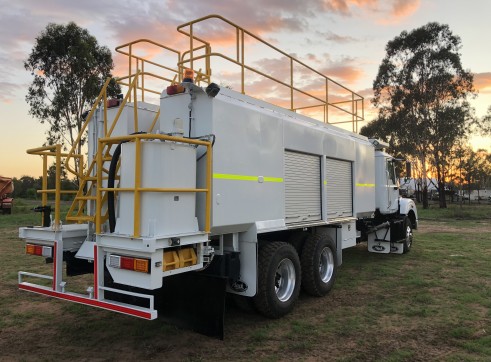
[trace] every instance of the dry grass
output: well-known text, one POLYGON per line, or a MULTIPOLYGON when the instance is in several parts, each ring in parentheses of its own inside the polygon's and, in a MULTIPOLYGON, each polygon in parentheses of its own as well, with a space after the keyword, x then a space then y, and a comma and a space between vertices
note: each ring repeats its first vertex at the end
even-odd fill
POLYGON ((441 220, 432 214, 432 221, 422 221, 411 252, 405 255, 387 255, 369 254, 363 244, 345 251, 344 263, 339 272, 335 288, 326 298, 313 298, 302 294, 293 313, 279 320, 268 320, 254 313, 245 313, 235 308, 232 303, 227 303, 225 340, 221 341, 176 328, 159 319, 151 322, 18 291, 16 287, 18 270, 41 272, 47 268, 39 258, 24 256, 23 242, 17 238, 16 223, 25 222, 27 217, 12 215, 10 226, 4 219, 0 223, 0 276, 0 360, 148 360, 191 361, 242 360, 275 361, 298 360, 312 361, 332 359, 344 361, 425 361, 429 360, 462 361, 491 360, 491 221, 482 217, 465 220, 441 220))

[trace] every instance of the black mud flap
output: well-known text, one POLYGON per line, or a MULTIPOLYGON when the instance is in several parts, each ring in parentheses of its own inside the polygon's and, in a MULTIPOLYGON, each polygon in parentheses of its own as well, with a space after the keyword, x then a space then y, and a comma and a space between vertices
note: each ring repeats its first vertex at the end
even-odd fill
POLYGON ((159 313, 159 317, 166 321, 179 327, 190 329, 198 333, 223 340, 224 336, 224 321, 226 285, 227 278, 210 276, 197 273, 184 273, 178 275, 164 278, 164 285, 156 297, 156 307, 159 313))

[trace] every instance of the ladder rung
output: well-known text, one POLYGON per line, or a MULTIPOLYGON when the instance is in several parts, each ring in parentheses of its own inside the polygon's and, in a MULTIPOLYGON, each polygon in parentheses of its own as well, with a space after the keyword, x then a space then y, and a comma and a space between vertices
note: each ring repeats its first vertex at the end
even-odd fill
POLYGON ((76 198, 75 196, 75 201, 82 200, 96 200, 96 196, 77 196, 76 198))
POLYGON ((92 223, 95 219, 95 217, 93 216, 87 216, 83 215, 85 216, 67 216, 66 219, 68 221, 92 221, 92 223))

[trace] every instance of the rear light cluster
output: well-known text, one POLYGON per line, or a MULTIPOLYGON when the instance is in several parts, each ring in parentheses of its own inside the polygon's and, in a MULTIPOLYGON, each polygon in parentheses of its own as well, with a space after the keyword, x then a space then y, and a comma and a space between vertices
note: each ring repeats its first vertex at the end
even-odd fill
POLYGON ((109 255, 109 266, 115 268, 134 271, 146 273, 150 273, 150 260, 146 259, 131 257, 115 255, 109 255))
POLYGON ((49 258, 53 257, 53 248, 49 246, 45 246, 33 244, 26 244, 26 254, 33 255, 41 256, 49 258))

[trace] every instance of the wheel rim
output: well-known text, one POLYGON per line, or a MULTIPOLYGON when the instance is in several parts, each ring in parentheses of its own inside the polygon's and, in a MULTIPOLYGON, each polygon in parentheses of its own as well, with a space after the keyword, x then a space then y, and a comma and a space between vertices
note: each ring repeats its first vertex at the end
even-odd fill
POLYGON ((412 228, 408 225, 406 228, 406 242, 408 249, 411 246, 413 237, 412 230, 412 228))
POLYGON ((319 272, 322 282, 327 283, 329 282, 333 274, 334 268, 334 258, 332 250, 328 247, 324 247, 320 255, 319 266, 319 272))
POLYGON ((296 280, 295 268, 293 262, 289 259, 283 259, 279 264, 276 271, 275 278, 275 291, 278 299, 282 302, 288 301, 291 297, 294 291, 296 280))

